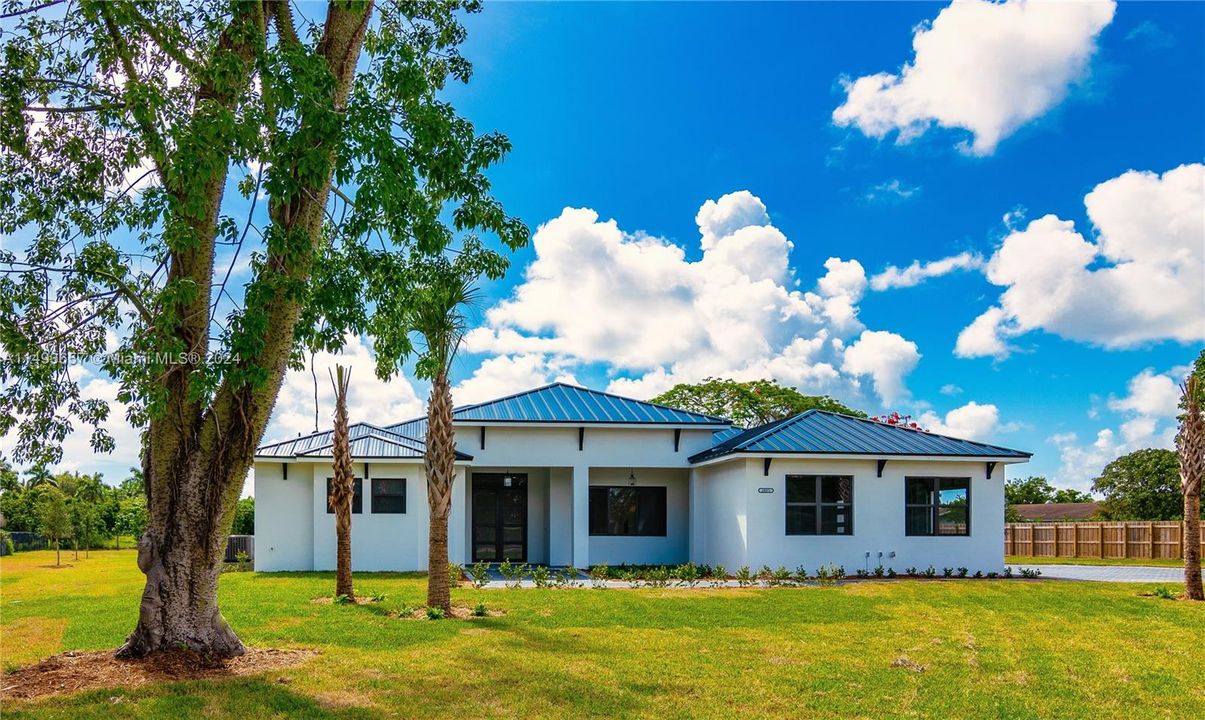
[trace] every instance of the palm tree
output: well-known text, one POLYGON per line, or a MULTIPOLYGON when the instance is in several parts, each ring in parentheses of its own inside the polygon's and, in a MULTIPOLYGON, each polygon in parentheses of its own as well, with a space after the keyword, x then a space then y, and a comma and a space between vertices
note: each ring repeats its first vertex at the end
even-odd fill
POLYGON ((336 364, 336 372, 330 376, 335 392, 335 412, 332 450, 334 470, 329 499, 334 511, 336 524, 337 546, 336 595, 354 599, 351 565, 351 519, 354 490, 354 479, 349 437, 349 424, 347 406, 347 392, 350 379, 350 369, 336 364))
POLYGON ((1194 373, 1189 375, 1182 387, 1182 404, 1184 411, 1176 440, 1184 501, 1184 516, 1185 598, 1192 600, 1205 600, 1202 584, 1201 555, 1201 505, 1202 479, 1205 474, 1205 392, 1200 378, 1194 373))
POLYGON ((48 485, 56 487, 58 485, 53 474, 43 465, 37 465, 26 471, 26 477, 24 484, 25 489, 28 490, 41 485, 48 485))
POLYGON ((415 289, 409 327, 424 340, 425 349, 417 365, 417 375, 431 381, 426 439, 425 466, 429 507, 428 606, 441 608, 447 613, 451 613, 448 546, 448 521, 455 475, 455 442, 453 424, 453 403, 448 370, 466 330, 465 307, 475 304, 478 295, 473 283, 478 273, 466 272, 454 264, 437 262, 429 275, 415 289))

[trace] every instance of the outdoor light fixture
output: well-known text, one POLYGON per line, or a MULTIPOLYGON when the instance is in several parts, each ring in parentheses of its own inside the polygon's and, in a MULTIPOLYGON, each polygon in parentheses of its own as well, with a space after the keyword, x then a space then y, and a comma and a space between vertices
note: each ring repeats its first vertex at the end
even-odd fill
POLYGON ((633 486, 636 484, 636 478, 634 474, 634 469, 630 469, 630 472, 628 480, 629 484, 633 486))
POLYGON ((503 482, 505 487, 511 487, 513 479, 510 473, 510 469, 507 467, 506 473, 503 478, 503 482))

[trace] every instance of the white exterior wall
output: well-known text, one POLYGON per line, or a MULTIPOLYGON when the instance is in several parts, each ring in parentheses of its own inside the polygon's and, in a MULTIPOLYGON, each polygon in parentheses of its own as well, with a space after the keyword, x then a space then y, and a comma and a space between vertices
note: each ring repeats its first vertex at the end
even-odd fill
POLYGON ((725 565, 730 571, 742 565, 796 568, 800 564, 813 573, 820 564, 841 564, 851 576, 859 568, 873 569, 879 564, 901 571, 909 567, 925 568, 966 567, 971 571, 1000 571, 1003 567, 1004 483, 1005 465, 998 463, 989 481, 984 462, 909 461, 889 460, 880 479, 875 460, 774 459, 766 477, 762 458, 734 460, 699 469, 707 537, 696 562, 725 565), (833 474, 854 476, 854 533, 848 536, 788 536, 785 532, 785 477, 789 474, 833 474), (904 480, 908 476, 971 477, 971 527, 969 536, 918 537, 905 535, 904 480), (745 508, 745 560, 739 561, 741 507, 745 508), (758 488, 771 488, 772 493, 761 493, 758 488))
POLYGON ((589 564, 680 564, 688 561, 688 532, 689 524, 688 471, 679 469, 615 468, 595 468, 590 471, 589 482, 590 486, 628 486, 630 474, 634 471, 636 478, 635 486, 666 486, 666 536, 589 536, 589 564))
POLYGON ((313 535, 314 525, 312 517, 313 465, 289 463, 288 480, 284 479, 283 462, 255 462, 255 491, 256 503, 254 568, 260 572, 313 570, 313 535))

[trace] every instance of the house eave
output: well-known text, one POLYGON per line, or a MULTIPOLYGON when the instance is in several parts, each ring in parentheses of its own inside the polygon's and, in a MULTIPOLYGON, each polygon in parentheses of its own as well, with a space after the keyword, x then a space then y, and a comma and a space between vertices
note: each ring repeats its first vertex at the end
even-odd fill
POLYGON ((1031 457, 974 455, 911 455, 872 453, 805 453, 784 451, 778 452, 760 451, 756 452, 737 451, 689 463, 691 467, 698 468, 738 459, 791 459, 814 460, 853 460, 870 461, 874 460, 928 462, 970 462, 974 463, 987 462, 1003 464, 1015 464, 1028 462, 1031 457))

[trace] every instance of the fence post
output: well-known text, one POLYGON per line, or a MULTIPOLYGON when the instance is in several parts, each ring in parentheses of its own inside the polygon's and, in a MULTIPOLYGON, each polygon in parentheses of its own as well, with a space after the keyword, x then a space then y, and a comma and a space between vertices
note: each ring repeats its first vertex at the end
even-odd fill
POLYGON ((1073 557, 1080 557, 1079 536, 1079 524, 1073 524, 1073 557))
POLYGON ((1149 525, 1149 538, 1150 556, 1153 560, 1155 557, 1155 550, 1156 546, 1155 539, 1155 523, 1151 522, 1149 525))

